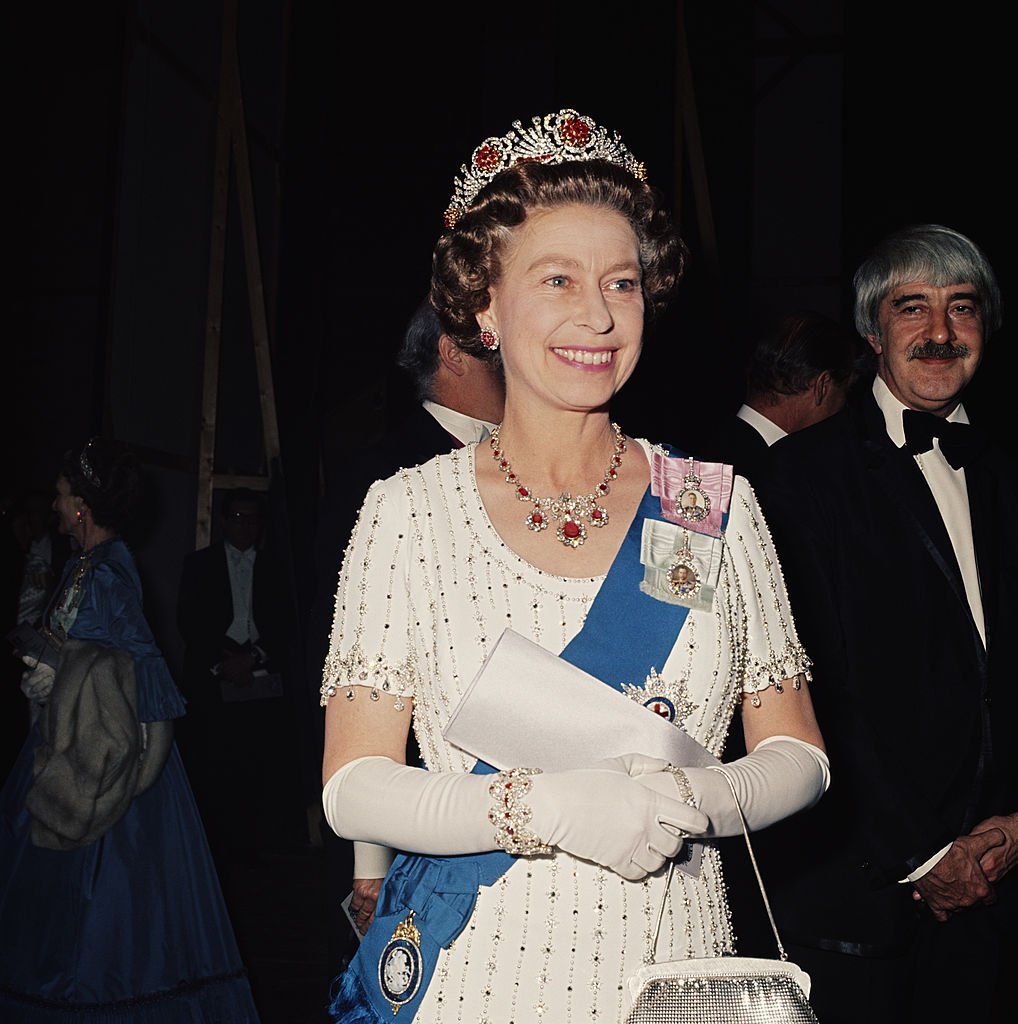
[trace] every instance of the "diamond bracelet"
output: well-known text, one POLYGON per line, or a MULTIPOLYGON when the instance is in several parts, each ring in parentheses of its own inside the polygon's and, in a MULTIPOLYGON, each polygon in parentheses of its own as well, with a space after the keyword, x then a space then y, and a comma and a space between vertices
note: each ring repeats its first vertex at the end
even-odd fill
POLYGON ((497 772, 488 790, 494 804, 488 812, 488 820, 496 826, 495 843, 506 852, 518 856, 531 856, 552 853, 552 847, 542 841, 527 827, 532 817, 532 809, 522 800, 532 788, 531 776, 541 774, 541 768, 516 768, 497 772))
POLYGON ((680 799, 689 806, 696 807, 696 798, 688 779, 683 769, 672 765, 667 765, 664 770, 672 775, 678 790, 680 799))

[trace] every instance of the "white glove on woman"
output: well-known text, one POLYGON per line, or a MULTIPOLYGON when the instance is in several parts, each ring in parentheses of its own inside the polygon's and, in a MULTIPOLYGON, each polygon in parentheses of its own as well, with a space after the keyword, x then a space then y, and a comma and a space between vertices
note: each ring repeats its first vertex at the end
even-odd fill
MULTIPOLYGON (((630 880, 642 878, 679 852, 685 834, 700 834, 708 825, 706 816, 682 802, 663 761, 632 756, 603 761, 593 768, 531 775, 508 780, 531 813, 525 827, 541 842, 610 868, 630 880), (671 789, 642 786, 636 776, 664 775, 671 789)), ((351 761, 330 777, 323 790, 323 807, 327 821, 338 835, 409 851, 440 856, 484 852, 500 848, 489 811, 501 809, 506 776, 431 772, 398 764, 386 757, 372 756, 351 761)), ((542 852, 539 844, 535 843, 531 852, 542 852)))
POLYGON ((545 774, 535 778, 529 796, 533 816, 530 828, 540 839, 578 857, 604 866, 633 882, 655 872, 680 852, 686 835, 701 835, 709 824, 705 815, 682 801, 666 762, 639 754, 603 760, 595 768, 545 774), (640 783, 654 779, 667 785, 647 786, 640 783), (644 794, 653 794, 657 799, 646 799, 644 794))
POLYGON ((27 655, 21 659, 31 667, 22 674, 20 685, 22 693, 31 701, 38 704, 45 703, 48 699, 53 687, 55 678, 55 670, 49 665, 44 662, 36 663, 36 659, 27 655))
MULTIPOLYGON (((793 737, 777 735, 763 739, 750 754, 722 766, 726 775, 732 780, 749 830, 757 831, 816 804, 830 784, 829 761, 824 751, 812 744, 793 737)), ((664 780, 647 775, 640 780, 659 791, 663 781, 678 782, 681 795, 683 776, 688 782, 689 791, 683 794, 709 817, 709 826, 705 833, 708 838, 741 835, 743 831, 735 801, 728 783, 718 770, 710 768, 685 768, 673 778, 666 775, 664 780)))
POLYGON ((353 842, 353 879, 371 879, 384 878, 394 858, 394 851, 388 847, 362 842, 353 842))

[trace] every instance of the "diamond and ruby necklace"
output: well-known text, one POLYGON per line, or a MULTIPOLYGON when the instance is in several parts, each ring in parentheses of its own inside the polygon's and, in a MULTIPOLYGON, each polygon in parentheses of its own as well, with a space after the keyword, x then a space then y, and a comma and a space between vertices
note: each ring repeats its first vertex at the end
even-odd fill
POLYGON ((611 459, 601 481, 591 494, 573 496, 566 491, 555 497, 538 497, 519 480, 499 442, 500 425, 495 427, 490 436, 490 444, 493 456, 507 483, 515 489, 518 500, 529 503, 533 506, 525 521, 527 528, 536 533, 546 530, 550 522, 557 522, 556 535, 562 544, 574 549, 583 544, 587 536, 587 525, 598 528, 606 526, 609 519, 608 511, 597 502, 610 492, 610 483, 616 479, 626 447, 626 441, 617 423, 611 423, 615 435, 611 459))

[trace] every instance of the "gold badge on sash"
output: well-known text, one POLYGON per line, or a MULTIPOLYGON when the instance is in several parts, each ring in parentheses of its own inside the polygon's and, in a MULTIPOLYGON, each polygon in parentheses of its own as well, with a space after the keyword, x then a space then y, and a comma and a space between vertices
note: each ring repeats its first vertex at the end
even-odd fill
POLYGON ((420 933, 413 922, 416 911, 411 911, 405 920, 396 925, 392 936, 379 957, 378 978, 380 989, 385 999, 390 1003, 394 1015, 398 1013, 399 1009, 414 998, 419 988, 423 973, 423 962, 420 947, 420 933))

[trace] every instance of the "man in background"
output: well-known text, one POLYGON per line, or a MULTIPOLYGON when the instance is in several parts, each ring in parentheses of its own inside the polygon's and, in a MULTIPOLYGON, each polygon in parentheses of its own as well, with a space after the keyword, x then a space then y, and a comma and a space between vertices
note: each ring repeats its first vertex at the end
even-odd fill
POLYGON ((786 435, 810 426, 840 411, 857 376, 857 366, 863 349, 855 332, 835 319, 810 309, 784 311, 768 319, 750 353, 745 376, 745 400, 734 416, 722 421, 713 435, 708 437, 698 452, 705 460, 728 462, 752 483, 767 455, 769 447, 786 435))
POLYGON ((878 243, 855 273, 855 324, 875 355, 875 373, 839 414, 775 443, 767 472, 755 483, 779 553, 800 638, 813 661, 812 695, 832 764, 832 785, 818 807, 761 832, 756 850, 786 950, 812 976, 812 1000, 821 1021, 917 1024, 956 1019, 1004 1020, 1014 1013, 1010 978, 1018 949, 1018 691, 1009 634, 1018 612, 1018 459, 971 423, 962 399, 981 364, 987 340, 1002 322, 999 288, 987 257, 969 238, 938 224, 922 224, 899 230, 878 243))
POLYGON ((178 593, 177 622, 185 645, 182 689, 188 701, 188 712, 180 727, 180 747, 218 865, 250 862, 267 850, 293 847, 307 840, 305 804, 300 794, 300 768, 294 698, 284 674, 291 642, 285 573, 269 547, 263 544, 264 496, 244 487, 226 492, 220 510, 221 538, 185 558, 178 593))
MULTIPOLYGON (((499 367, 464 352, 442 329, 430 303, 425 299, 417 308, 408 325, 396 363, 414 384, 415 401, 388 430, 371 444, 351 446, 348 460, 332 474, 337 483, 324 500, 316 542, 317 581, 307 642, 309 679, 320 679, 329 643, 337 582, 343 555, 364 497, 373 482, 469 443, 485 441, 503 414, 504 385, 499 367)), ((359 929, 368 927, 380 884, 392 859, 390 850, 340 839, 323 823, 321 836, 335 865, 329 874, 335 905, 352 891, 351 915, 359 929)), ((334 938, 340 959, 354 951, 357 941, 340 925, 334 938)), ((406 763, 416 764, 420 757, 411 731, 406 763)))

